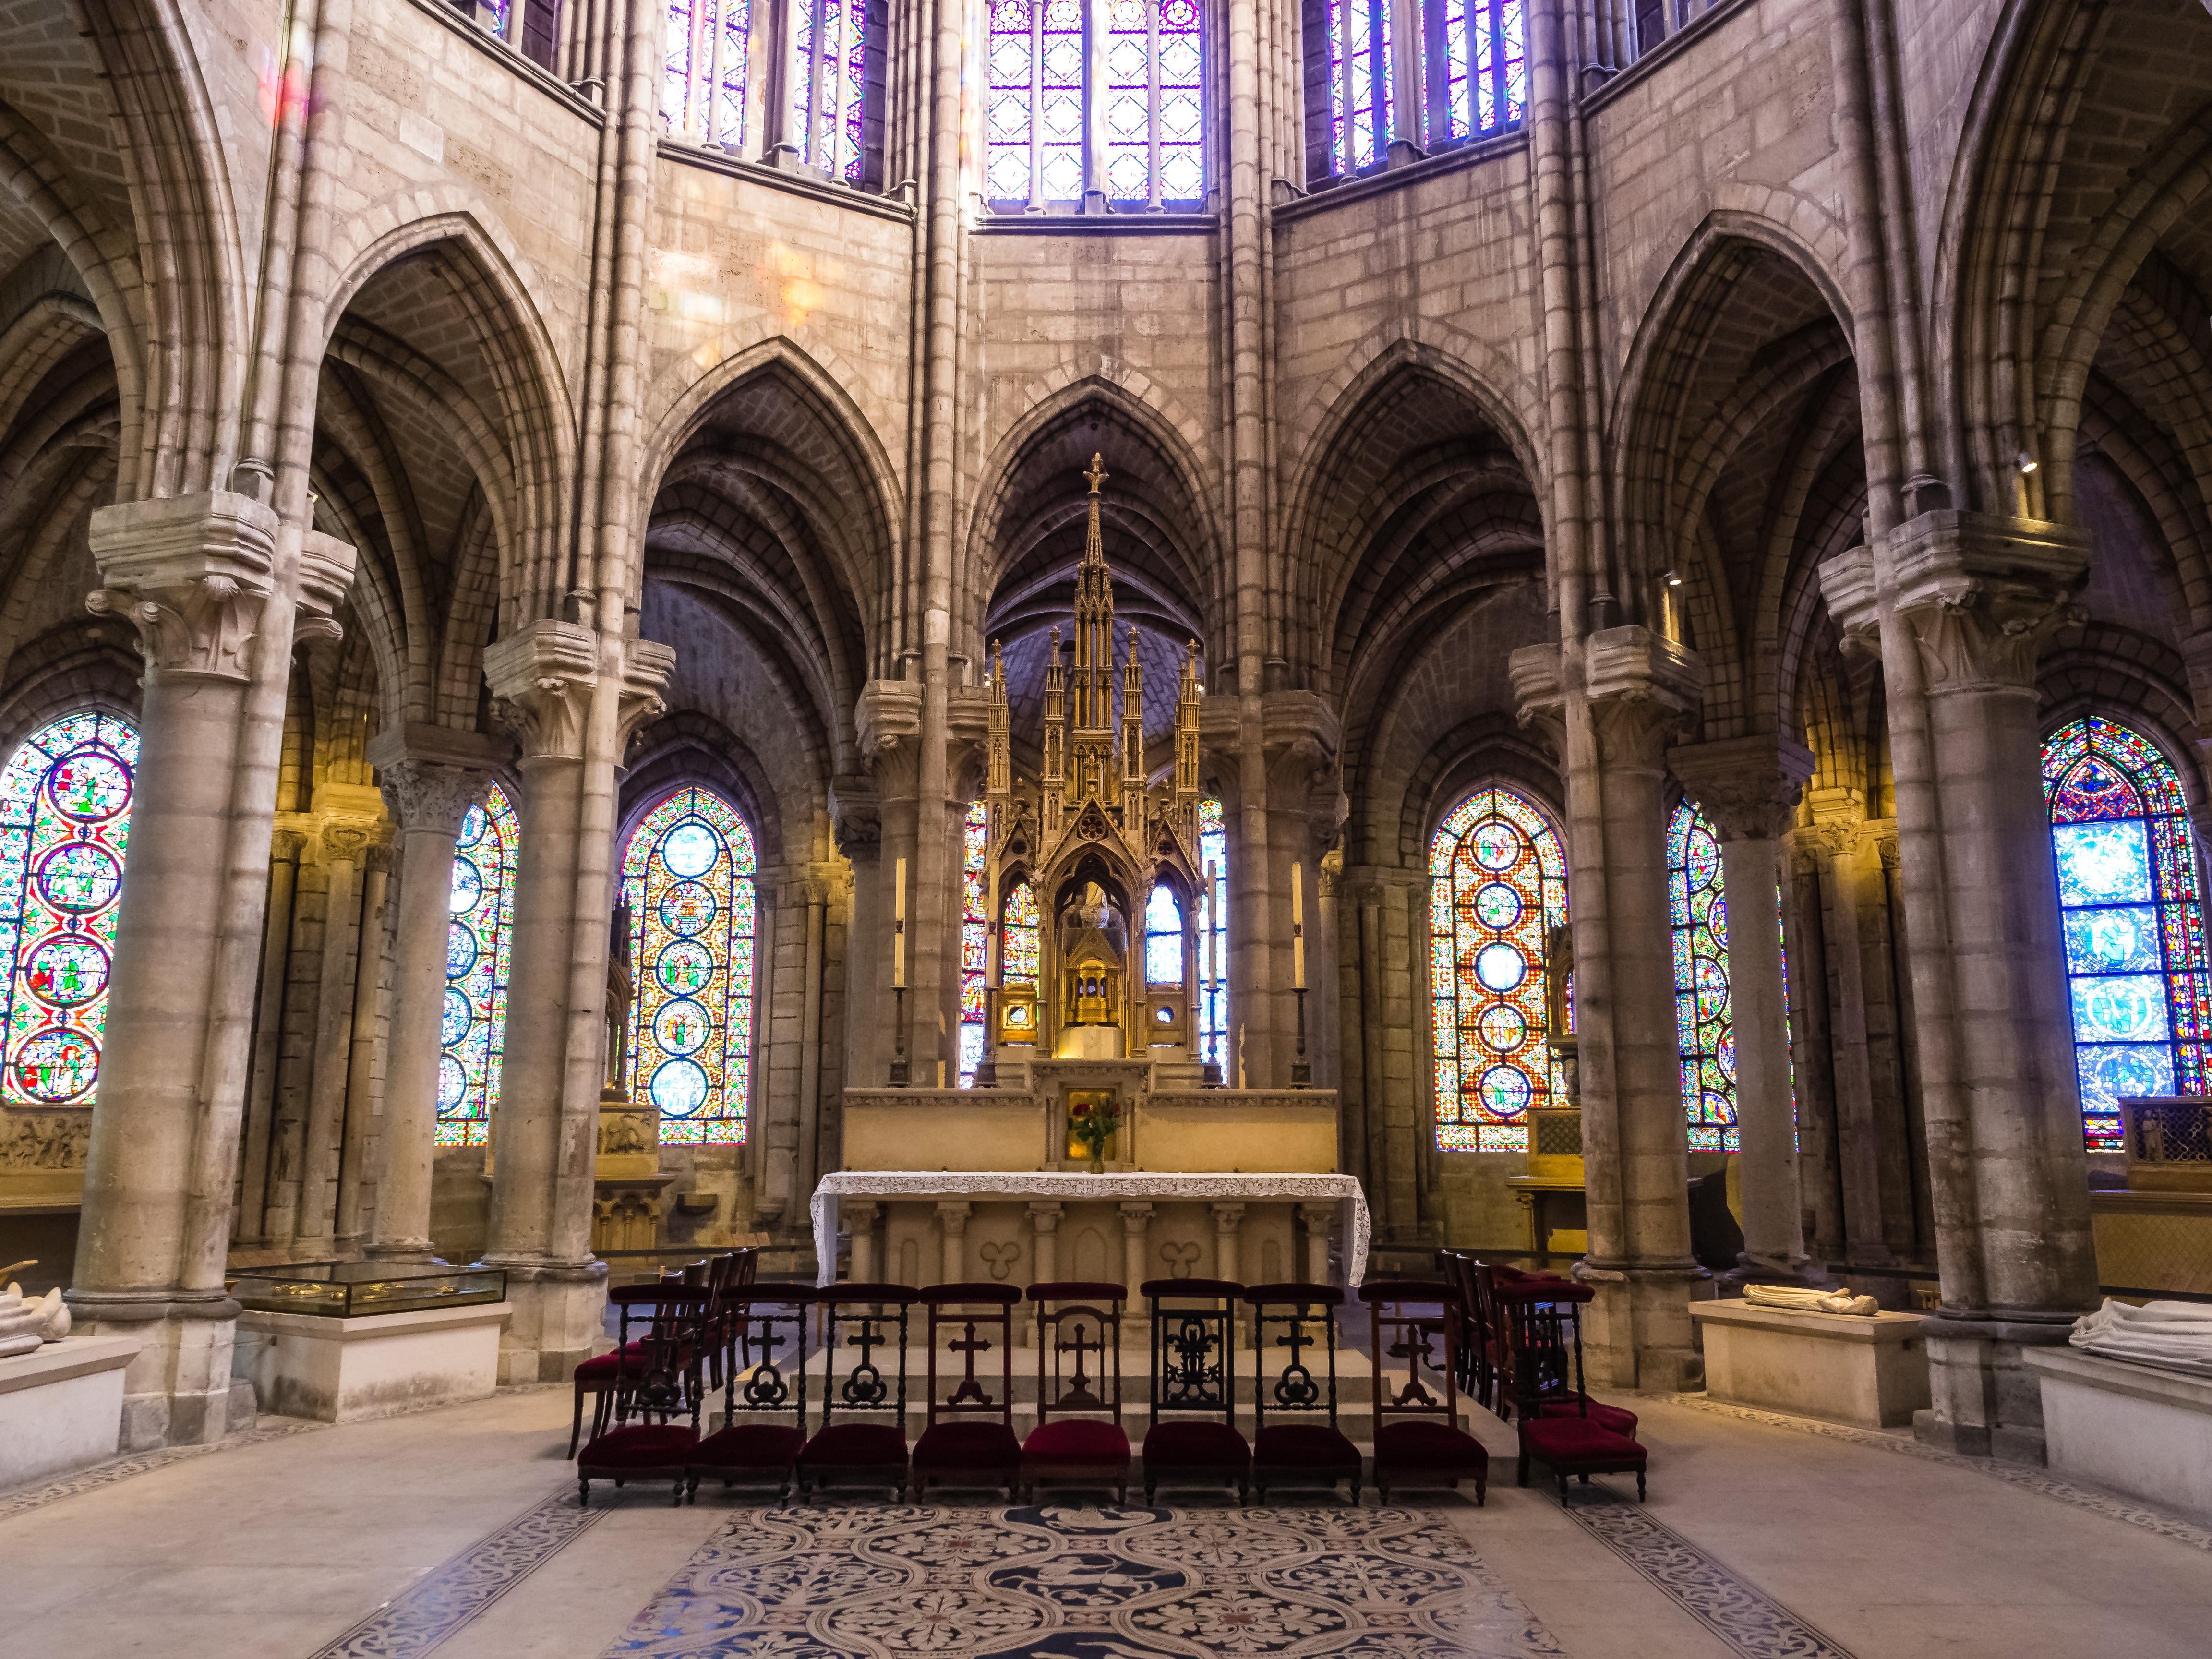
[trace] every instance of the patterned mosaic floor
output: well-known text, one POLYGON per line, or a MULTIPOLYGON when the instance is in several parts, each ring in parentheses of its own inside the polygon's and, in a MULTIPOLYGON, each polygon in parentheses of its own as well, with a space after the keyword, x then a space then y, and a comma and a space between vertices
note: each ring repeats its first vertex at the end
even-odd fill
POLYGON ((901 1659, 915 1655, 1069 1659, 1151 1659, 1156 1656, 1388 1656, 1391 1659, 1520 1659, 1563 1651, 1449 1524, 1408 1510, 1288 1509, 1243 1512, 1137 1508, 975 1510, 907 1507, 738 1511, 698 1553, 608 1653, 672 1659, 901 1659))

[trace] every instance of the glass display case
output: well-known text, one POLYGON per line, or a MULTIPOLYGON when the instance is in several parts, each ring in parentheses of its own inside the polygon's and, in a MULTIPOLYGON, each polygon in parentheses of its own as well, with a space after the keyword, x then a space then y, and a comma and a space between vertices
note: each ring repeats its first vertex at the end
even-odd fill
POLYGON ((318 1262, 236 1271, 227 1279, 228 1291, 244 1309, 342 1318, 500 1302, 506 1298, 506 1277, 503 1270, 436 1266, 380 1267, 373 1262, 318 1262))

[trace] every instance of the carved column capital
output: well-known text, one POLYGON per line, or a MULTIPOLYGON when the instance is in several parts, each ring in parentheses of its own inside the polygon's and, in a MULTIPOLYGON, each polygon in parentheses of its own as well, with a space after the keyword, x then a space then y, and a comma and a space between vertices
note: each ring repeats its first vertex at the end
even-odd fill
POLYGON ((1213 1217, 1218 1234, 1225 1237, 1233 1237, 1240 1228, 1245 1213, 1246 1206, 1241 1203, 1213 1203, 1209 1206, 1213 1217))
POLYGON ((1064 1206, 1060 1201, 1036 1201, 1026 1206, 1035 1232, 1042 1235, 1053 1235, 1064 1215, 1064 1206))
POLYGON ((910 796, 917 790, 924 689, 918 684, 906 681, 870 681, 863 689, 854 710, 859 749, 886 796, 910 796))
POLYGON ((91 518, 90 544, 104 586, 87 597, 87 607, 96 614, 118 616, 137 627, 149 669, 161 674, 245 684, 250 677, 248 653, 273 586, 273 562, 278 520, 273 510, 246 496, 216 490, 195 495, 120 503, 97 510, 91 518))
POLYGON ((1508 669, 1520 725, 1536 727, 1548 738, 1556 755, 1565 755, 1565 701, 1562 652, 1557 644, 1546 643, 1521 647, 1510 653, 1508 669))
POLYGON ((598 635, 586 625, 541 618, 494 642, 485 650, 484 672, 495 698, 496 716, 517 736, 526 759, 582 759, 584 735, 598 672, 598 635))
POLYGON ((963 1234, 965 1227, 972 1214, 973 1204, 967 1200, 945 1200, 936 1203, 935 1209, 942 1228, 948 1236, 958 1237, 963 1234))
POLYGON ((315 638, 342 640, 343 630, 334 617, 350 585, 357 562, 357 549, 337 538, 311 529, 303 533, 297 580, 298 591, 294 628, 295 644, 315 638))
POLYGON ((674 648, 661 643, 639 638, 624 641, 624 667, 618 717, 617 759, 626 757, 636 738, 650 722, 666 712, 667 706, 661 695, 676 662, 674 648))
POLYGON ((833 780, 829 797, 834 837, 839 853, 854 864, 872 864, 879 855, 882 830, 880 796, 874 778, 856 775, 841 775, 833 780))
POLYGON ((1812 751, 1787 738, 1768 735, 1676 746, 1669 755, 1670 766, 1686 790, 1713 822, 1722 841, 1778 837, 1791 826, 1803 787, 1815 768, 1812 751))
POLYGON ((1149 1202, 1122 1202, 1118 1206, 1126 1235, 1131 1237, 1142 1237, 1150 1226, 1153 1214, 1153 1207, 1149 1202))
POLYGON ((493 769, 512 752, 512 744, 484 733, 412 721, 380 732, 367 746, 366 757, 375 769, 388 813, 402 828, 456 834, 469 808, 481 798, 493 769))
POLYGON ((1589 636, 1585 651, 1585 685, 1602 765, 1656 767, 1665 745, 1688 726, 1701 703, 1704 676, 1701 662, 1687 648, 1641 627, 1631 626, 1602 630, 1589 636))
POLYGON ((277 830, 272 832, 270 854, 272 863, 288 861, 297 859, 307 844, 308 836, 292 830, 277 830))
POLYGON ((373 829, 359 820, 329 820, 321 826, 319 836, 320 861, 326 864, 339 862, 358 863, 370 842, 373 829))

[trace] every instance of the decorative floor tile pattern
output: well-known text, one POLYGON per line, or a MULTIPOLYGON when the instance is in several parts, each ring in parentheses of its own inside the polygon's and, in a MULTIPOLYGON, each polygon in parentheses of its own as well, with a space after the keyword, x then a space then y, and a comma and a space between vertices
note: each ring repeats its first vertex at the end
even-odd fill
POLYGON ((1594 1484, 1577 1488, 1567 1509, 1571 1518, 1747 1659, 1853 1659, 1848 1650, 1625 1497, 1594 1484))
POLYGON ((1069 1508, 1045 1505, 1005 1510, 918 1507, 740 1510, 645 1610, 608 1655, 690 1659, 901 1659, 920 1655, 1000 1659, 1214 1659, 1218 1656, 1368 1656, 1378 1659, 1534 1659, 1563 1651, 1449 1525, 1410 1510, 1069 1508))
POLYGON ((24 1488, 0 1497, 1 1520, 172 1464, 230 1449, 329 1428, 329 1424, 295 1421, 246 1431, 210 1443, 165 1448, 116 1457, 55 1481, 24 1488))
POLYGON ((571 1481, 564 1480, 559 1488, 436 1569, 310 1656, 311 1659, 410 1659, 426 1655, 478 1615, 558 1552, 612 1511, 610 1508, 580 1509, 571 1481))
POLYGON ((1654 1396, 1701 1413, 1793 1430, 1969 1471, 2153 1533, 2202 1551, 2212 1553, 2212 1528, 2128 1496, 2066 1480, 2045 1468, 1963 1455, 1923 1444, 1910 1436, 1884 1432, 1711 1401, 1700 1395, 1659 1395, 1654 1396))

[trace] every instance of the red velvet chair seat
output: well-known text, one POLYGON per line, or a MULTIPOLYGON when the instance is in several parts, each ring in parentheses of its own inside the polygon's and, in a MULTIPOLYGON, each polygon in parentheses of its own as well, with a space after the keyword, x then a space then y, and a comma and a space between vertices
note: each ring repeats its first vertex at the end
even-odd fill
POLYGON ((790 1468, 805 1444, 805 1436, 800 1429, 788 1425, 740 1424, 726 1427, 697 1443, 689 1457, 689 1468, 695 1472, 717 1473, 741 1470, 777 1471, 790 1468))
POLYGON ((1388 1424, 1378 1431, 1375 1438, 1375 1453, 1378 1473, 1386 1467, 1393 1470, 1413 1472, 1429 1470, 1456 1474, 1486 1471, 1489 1455, 1480 1442, 1462 1430, 1440 1421, 1413 1420, 1388 1424))
POLYGON ((1547 1417, 1524 1421, 1520 1431, 1523 1450, 1560 1472, 1607 1471, 1644 1465, 1649 1453, 1638 1443, 1580 1416, 1547 1417))
MULTIPOLYGON (((1632 1439, 1638 1423, 1638 1414, 1624 1408, 1591 1401, 1587 1402, 1587 1419, 1613 1433, 1632 1439)), ((1576 1404, 1571 1401, 1549 1402, 1540 1408, 1540 1416, 1546 1419, 1575 1418, 1583 1415, 1576 1404)))
POLYGON ((1032 1431, 1020 1449, 1024 1462, 1042 1468, 1066 1467, 1087 1468, 1128 1461, 1131 1449, 1127 1433, 1116 1424, 1081 1419, 1067 1419, 1044 1424, 1032 1431))
POLYGON ((1241 1468, 1249 1464, 1249 1449, 1242 1433, 1226 1424, 1204 1421, 1176 1421, 1157 1424, 1147 1431, 1143 1444, 1143 1455, 1147 1465, 1168 1468, 1241 1468))
POLYGON ((912 1460, 915 1469, 938 1472, 1002 1472, 1018 1467, 1022 1450, 1010 1427, 1000 1422, 939 1423, 926 1429, 914 1448, 912 1460))
MULTIPOLYGON (((582 1362, 574 1370, 574 1379, 585 1382, 611 1382, 616 1379, 620 1355, 616 1350, 582 1362)), ((634 1371, 644 1360, 647 1345, 642 1341, 633 1341, 625 1352, 634 1371)), ((678 1369, 682 1370, 690 1366, 691 1356, 688 1350, 679 1350, 677 1358, 678 1369)))
POLYGON ((806 1467, 828 1468, 885 1466, 907 1462, 908 1446, 902 1431, 894 1425, 839 1422, 816 1433, 801 1452, 800 1463, 806 1467))
POLYGON ((1260 1428, 1254 1443, 1252 1455, 1255 1466, 1283 1470, 1304 1470, 1360 1467, 1361 1456, 1354 1444, 1337 1429, 1324 1424, 1276 1424, 1260 1428))
POLYGON ((698 1441, 696 1431, 686 1425, 629 1425, 601 1434, 586 1444, 578 1461, 579 1472, 625 1474, 647 1471, 682 1471, 698 1441))

